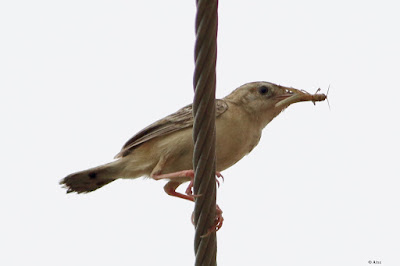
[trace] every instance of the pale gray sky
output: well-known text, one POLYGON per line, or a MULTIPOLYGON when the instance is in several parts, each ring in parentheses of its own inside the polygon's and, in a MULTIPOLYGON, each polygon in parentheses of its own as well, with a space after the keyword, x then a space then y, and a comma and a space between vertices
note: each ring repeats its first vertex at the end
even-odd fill
MULTIPOLYGON (((143 127, 191 102, 193 94, 192 84, 195 1, 43 1, 21 1, 0 2, 0 40, 1 138, 2 182, 0 193, 2 219, 0 223, 1 265, 194 265, 193 245, 194 229, 190 221, 193 204, 166 195, 162 189, 165 182, 139 179, 118 181, 88 195, 66 195, 57 182, 69 173, 107 162, 119 151, 124 142, 143 127)), ((384 266, 400 265, 399 170, 399 76, 400 48, 398 1, 220 1, 219 12, 218 69, 217 96, 222 97, 247 81, 263 80, 313 92, 320 87, 324 93, 330 85, 330 111, 327 103, 301 103, 292 106, 268 125, 257 148, 235 166, 223 172, 225 181, 218 191, 218 203, 224 212, 225 224, 218 233, 218 265, 329 265, 367 266, 369 260, 381 261, 384 266)))

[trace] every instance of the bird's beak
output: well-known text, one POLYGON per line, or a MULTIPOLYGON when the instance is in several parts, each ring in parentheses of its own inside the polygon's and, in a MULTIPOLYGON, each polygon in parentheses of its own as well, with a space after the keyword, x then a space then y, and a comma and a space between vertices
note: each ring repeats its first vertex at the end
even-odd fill
POLYGON ((324 94, 311 94, 305 91, 292 88, 282 87, 280 85, 281 94, 276 95, 274 99, 278 100, 276 104, 275 103, 275 107, 283 107, 283 106, 287 107, 292 104, 295 103, 303 101, 311 101, 314 103, 317 101, 322 101, 326 99, 326 95, 324 94))
POLYGON ((288 88, 280 86, 279 87, 279 93, 273 97, 277 101, 275 105, 277 107, 285 105, 289 106, 292 103, 291 100, 296 94, 297 93, 290 89, 292 88, 288 88))

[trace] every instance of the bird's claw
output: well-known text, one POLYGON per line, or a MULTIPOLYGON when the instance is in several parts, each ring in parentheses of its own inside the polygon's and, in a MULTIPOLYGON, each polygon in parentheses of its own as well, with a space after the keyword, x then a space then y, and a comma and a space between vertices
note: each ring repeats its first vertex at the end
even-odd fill
MULTIPOLYGON (((222 227, 224 219, 222 215, 223 212, 222 211, 218 205, 216 205, 216 214, 215 218, 214 223, 207 231, 204 235, 201 236, 201 238, 203 238, 208 237, 211 233, 216 232, 222 227)), ((194 211, 192 214, 191 220, 193 225, 195 225, 194 220, 194 211)))
POLYGON ((222 210, 218 207, 220 206, 216 205, 216 215, 214 223, 207 231, 206 234, 202 235, 201 238, 203 238, 208 237, 211 233, 216 232, 222 227, 224 219, 222 215, 222 210))
MULTIPOLYGON (((195 195, 193 193, 194 178, 191 178, 191 180, 185 192, 187 195, 197 197, 201 196, 201 194, 195 195)), ((216 183, 219 189, 220 185, 220 180, 219 182, 218 178, 221 178, 224 183, 224 178, 222 174, 221 173, 217 171, 215 175, 216 175, 216 183)))
POLYGON ((194 179, 192 178, 185 192, 187 195, 193 196, 193 191, 192 191, 194 179))
POLYGON ((220 183, 218 179, 219 178, 223 179, 222 180, 222 182, 224 182, 224 178, 222 174, 221 173, 217 171, 216 174, 216 181, 218 188, 220 187, 220 183))

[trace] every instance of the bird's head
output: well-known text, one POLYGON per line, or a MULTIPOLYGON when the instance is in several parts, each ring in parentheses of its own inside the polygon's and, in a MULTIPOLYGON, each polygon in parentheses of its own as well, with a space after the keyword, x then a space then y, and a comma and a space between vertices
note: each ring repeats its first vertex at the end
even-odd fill
POLYGON ((282 86, 267 82, 251 82, 241 86, 225 97, 226 101, 239 105, 256 119, 259 120, 263 127, 267 125, 270 121, 291 104, 302 101, 316 101, 323 100, 327 97, 323 94, 316 94, 312 95, 304 91, 302 91, 292 88, 282 86))

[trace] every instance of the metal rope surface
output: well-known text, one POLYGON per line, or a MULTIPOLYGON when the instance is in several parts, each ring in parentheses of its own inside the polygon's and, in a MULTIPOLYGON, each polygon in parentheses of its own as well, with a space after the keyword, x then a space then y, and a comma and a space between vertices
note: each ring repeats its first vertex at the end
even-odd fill
POLYGON ((195 265, 216 265, 216 255, 217 247, 216 234, 214 231, 206 237, 201 237, 207 234, 207 231, 215 224, 216 206, 216 189, 215 174, 216 170, 215 157, 215 98, 216 76, 217 38, 218 12, 218 0, 196 0, 197 9, 196 20, 195 68, 194 77, 194 85, 195 93, 193 105, 194 124, 193 129, 194 146, 193 165, 195 173, 194 184, 193 190, 195 195, 201 195, 195 199, 194 220, 196 232, 195 233, 194 245, 196 258, 195 265))

